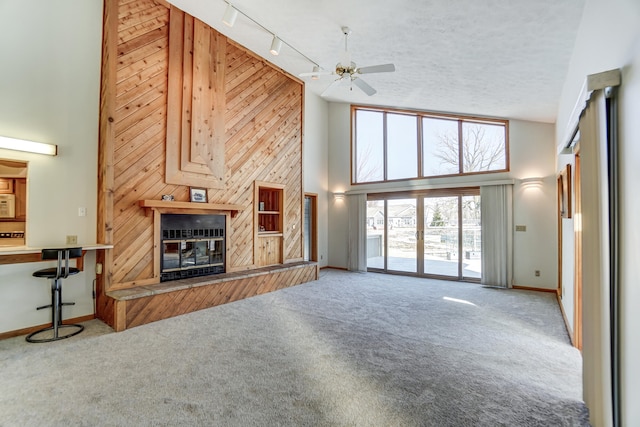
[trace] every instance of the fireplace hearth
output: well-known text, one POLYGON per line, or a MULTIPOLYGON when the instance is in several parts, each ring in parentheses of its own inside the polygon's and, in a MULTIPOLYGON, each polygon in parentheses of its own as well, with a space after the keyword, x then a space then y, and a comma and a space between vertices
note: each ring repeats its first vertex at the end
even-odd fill
POLYGON ((226 219, 225 215, 171 214, 162 214, 161 219, 161 282, 194 277, 225 273, 226 219))

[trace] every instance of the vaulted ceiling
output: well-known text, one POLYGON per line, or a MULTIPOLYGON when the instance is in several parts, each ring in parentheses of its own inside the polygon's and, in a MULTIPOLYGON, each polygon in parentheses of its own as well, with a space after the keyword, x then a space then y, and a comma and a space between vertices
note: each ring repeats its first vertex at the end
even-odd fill
MULTIPOLYGON (((341 26, 350 26, 349 49, 353 61, 359 66, 395 63, 396 72, 362 75, 363 79, 378 92, 369 97, 354 85, 337 85, 322 96, 330 101, 549 122, 555 122, 559 97, 566 75, 585 0, 358 0, 347 2, 339 0, 230 0, 231 4, 260 24, 263 28, 240 14, 231 29, 221 22, 227 3, 223 0, 169 0, 170 2, 294 75, 312 71, 313 65, 305 56, 326 70, 333 71, 345 47, 341 26), (272 32, 285 42, 278 57, 269 54, 272 32)), ((321 95, 337 76, 327 75, 313 81, 310 77, 302 78, 310 90, 321 95)))

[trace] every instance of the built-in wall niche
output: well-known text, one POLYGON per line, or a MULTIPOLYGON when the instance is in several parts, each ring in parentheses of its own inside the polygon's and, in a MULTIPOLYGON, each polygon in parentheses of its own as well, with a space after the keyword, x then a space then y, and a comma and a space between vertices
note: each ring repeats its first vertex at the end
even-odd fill
POLYGON ((254 221, 256 225, 254 243, 254 257, 256 266, 264 266, 268 265, 279 264, 283 262, 284 200, 284 186, 279 184, 255 181, 254 194, 254 221))
POLYGON ((27 216, 26 205, 27 183, 27 163, 13 160, 4 159, 0 159, 0 246, 25 246, 25 233, 27 216))

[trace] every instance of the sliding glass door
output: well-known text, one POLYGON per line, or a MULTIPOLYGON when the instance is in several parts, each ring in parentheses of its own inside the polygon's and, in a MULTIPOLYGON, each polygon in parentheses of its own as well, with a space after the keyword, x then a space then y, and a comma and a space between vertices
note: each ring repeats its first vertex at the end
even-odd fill
POLYGON ((423 247, 424 258, 423 267, 423 273, 428 275, 459 277, 459 261, 460 257, 458 209, 459 205, 458 196, 452 197, 423 197, 423 204, 424 208, 423 247))
POLYGON ((388 250, 387 263, 387 269, 400 272, 417 273, 417 229, 417 207, 416 198, 411 199, 397 199, 387 200, 387 246, 388 250))
POLYGON ((462 265, 463 270, 462 273, 463 277, 468 278, 481 279, 481 258, 482 254, 481 249, 482 235, 481 231, 480 202, 480 195, 467 195, 461 197, 462 223, 462 252, 463 256, 462 265))
POLYGON ((367 204, 367 266, 369 270, 432 277, 440 277, 458 280, 479 280, 481 271, 481 238, 479 189, 475 188, 446 191, 441 190, 420 192, 407 195, 398 193, 370 195, 367 204))

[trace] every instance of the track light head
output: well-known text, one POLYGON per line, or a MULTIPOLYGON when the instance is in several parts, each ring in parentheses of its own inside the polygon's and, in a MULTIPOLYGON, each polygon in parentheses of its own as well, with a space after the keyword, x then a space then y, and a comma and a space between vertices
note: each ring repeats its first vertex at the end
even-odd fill
POLYGON ((230 4, 228 4, 222 20, 223 23, 229 27, 233 27, 234 23, 235 23, 238 13, 238 11, 230 4))
POLYGON ((276 56, 279 55, 282 46, 282 42, 278 37, 274 35, 273 39, 271 44, 270 53, 276 56))
MULTIPOLYGON (((320 67, 317 65, 316 64, 313 68, 313 73, 319 73, 320 71, 320 67)), ((318 80, 319 78, 318 74, 314 74, 313 76, 312 74, 312 80, 318 80)))

